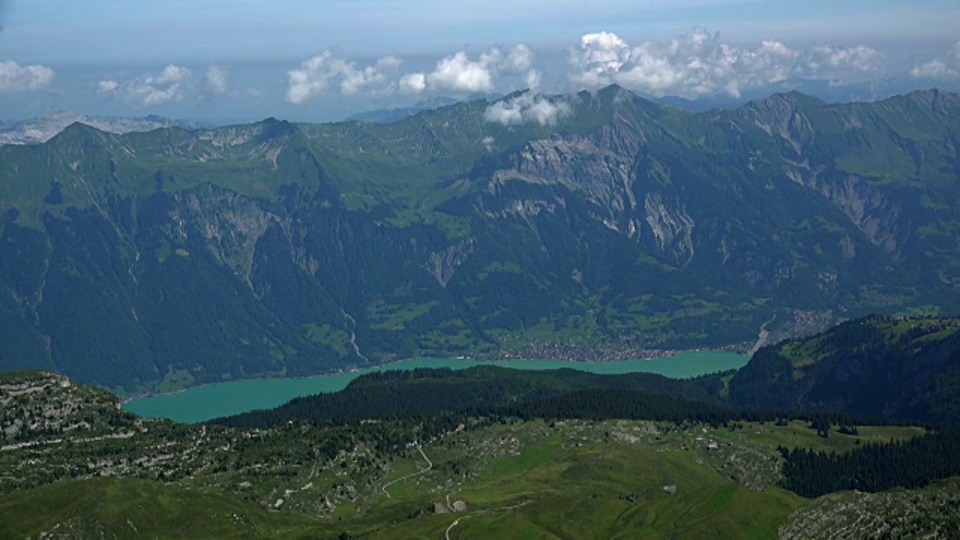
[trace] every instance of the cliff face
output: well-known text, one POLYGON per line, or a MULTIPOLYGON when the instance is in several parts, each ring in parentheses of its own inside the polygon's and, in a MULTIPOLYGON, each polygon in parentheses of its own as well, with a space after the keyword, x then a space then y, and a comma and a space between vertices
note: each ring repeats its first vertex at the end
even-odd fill
POLYGON ((597 344, 599 357, 636 356, 645 348, 718 346, 755 340, 760 325, 777 315, 770 331, 787 334, 799 321, 932 305, 948 310, 960 307, 960 269, 955 262, 960 236, 960 101, 955 95, 926 91, 871 104, 829 105, 798 94, 777 95, 736 110, 692 114, 652 104, 616 87, 562 98, 571 112, 554 125, 502 126, 484 121, 485 102, 455 104, 390 124, 295 125, 278 121, 195 132, 174 129, 117 136, 76 124, 42 146, 0 148, 0 330, 0 368, 31 366, 59 370, 79 380, 132 388, 230 379, 270 373, 304 374, 351 364, 419 354, 458 355, 538 354, 537 343, 597 344))

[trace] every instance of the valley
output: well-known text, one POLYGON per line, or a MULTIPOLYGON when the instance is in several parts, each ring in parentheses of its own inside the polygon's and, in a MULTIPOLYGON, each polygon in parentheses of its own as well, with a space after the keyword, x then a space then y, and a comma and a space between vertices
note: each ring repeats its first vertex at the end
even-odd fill
POLYGON ((47 368, 127 396, 247 379, 303 377, 419 357, 498 359, 534 357, 584 361, 624 360, 694 349, 751 351, 763 326, 769 342, 816 333, 842 320, 871 313, 936 315, 960 310, 956 190, 960 97, 940 90, 918 91, 873 103, 829 104, 795 92, 778 94, 732 109, 694 113, 650 101, 614 84, 600 90, 542 97, 569 112, 554 124, 490 122, 486 110, 526 103, 527 93, 453 103, 389 123, 293 123, 277 120, 207 129, 167 127, 144 133, 113 134, 75 123, 41 145, 0 147, 0 331, 0 369, 47 368))

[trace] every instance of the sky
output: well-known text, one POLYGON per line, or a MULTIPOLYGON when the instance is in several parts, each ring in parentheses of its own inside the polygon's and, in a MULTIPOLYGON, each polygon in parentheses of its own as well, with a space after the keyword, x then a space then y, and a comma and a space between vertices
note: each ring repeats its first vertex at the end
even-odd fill
POLYGON ((827 88, 870 88, 868 98, 912 88, 960 88, 960 0, 807 0, 801 3, 778 0, 508 0, 464 1, 406 0, 0 0, 0 119, 15 120, 63 109, 89 115, 142 116, 150 114, 214 122, 250 121, 270 116, 305 121, 339 120, 358 111, 411 105, 432 96, 461 98, 481 94, 503 94, 528 87, 536 93, 563 93, 616 83, 644 95, 707 99, 745 99, 799 80, 828 80, 827 88))

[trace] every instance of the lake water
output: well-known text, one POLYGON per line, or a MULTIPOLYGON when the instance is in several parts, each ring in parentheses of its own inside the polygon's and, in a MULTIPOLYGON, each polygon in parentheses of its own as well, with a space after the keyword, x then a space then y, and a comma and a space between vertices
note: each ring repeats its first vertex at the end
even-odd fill
POLYGON ((594 373, 615 374, 642 372, 659 374, 673 378, 686 378, 742 367, 749 360, 749 356, 724 352, 699 351, 682 353, 672 357, 588 363, 551 360, 510 360, 493 362, 455 359, 409 359, 374 368, 304 378, 264 379, 220 383, 191 388, 181 392, 135 399, 125 404, 124 408, 143 417, 164 417, 180 422, 193 423, 254 410, 276 407, 296 397, 341 390, 352 380, 363 374, 375 371, 423 368, 443 368, 462 369, 482 365, 492 365, 515 369, 540 370, 570 368, 594 373))

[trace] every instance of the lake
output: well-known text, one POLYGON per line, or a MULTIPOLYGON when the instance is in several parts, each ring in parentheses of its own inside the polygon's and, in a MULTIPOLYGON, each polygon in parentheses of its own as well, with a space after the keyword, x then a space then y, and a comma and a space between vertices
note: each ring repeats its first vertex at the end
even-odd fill
POLYGON ((193 423, 258 409, 266 409, 278 406, 296 397, 341 390, 352 380, 363 374, 375 371, 423 368, 443 368, 462 369, 482 365, 492 365, 515 369, 540 370, 567 368, 602 374, 618 374, 638 372, 654 373, 673 378, 686 378, 742 367, 749 359, 747 355, 710 351, 683 352, 672 357, 588 363, 553 360, 525 360, 485 361, 454 359, 409 359, 377 367, 303 378, 263 379, 219 383, 196 387, 175 393, 134 399, 125 404, 124 408, 143 417, 164 417, 178 422, 193 423))

